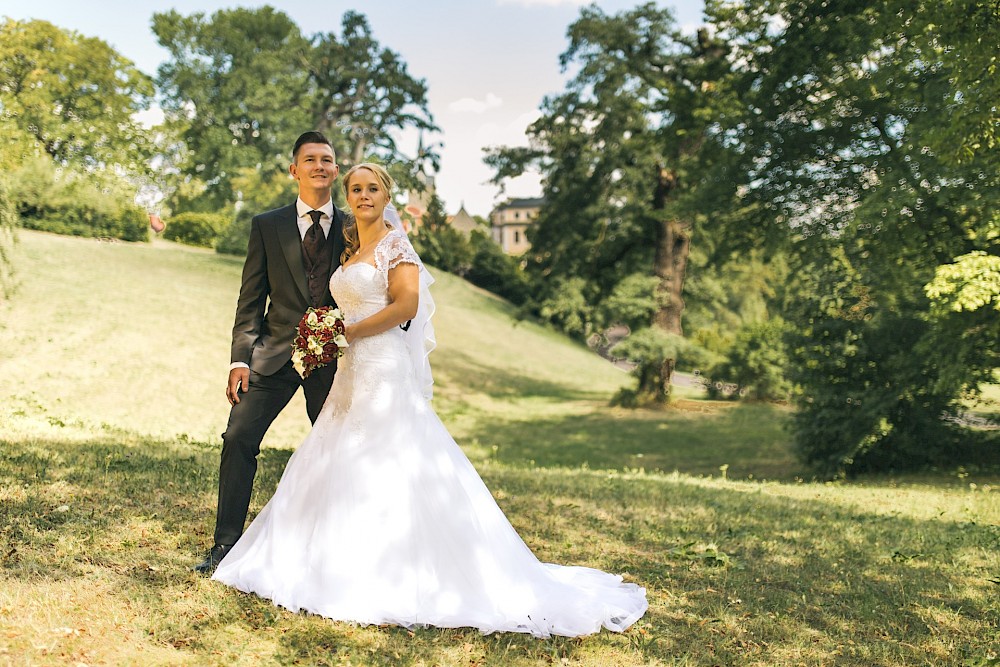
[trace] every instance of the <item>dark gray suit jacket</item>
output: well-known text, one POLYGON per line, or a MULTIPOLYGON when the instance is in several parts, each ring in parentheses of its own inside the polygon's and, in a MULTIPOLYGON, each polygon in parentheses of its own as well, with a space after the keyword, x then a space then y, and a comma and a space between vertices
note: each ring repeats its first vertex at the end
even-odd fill
MULTIPOLYGON (((232 336, 231 362, 245 362, 254 371, 263 375, 272 375, 291 359, 291 345, 295 330, 303 314, 311 306, 297 220, 295 204, 253 217, 232 336)), ((328 237, 333 243, 330 274, 338 268, 344 247, 343 228, 347 216, 334 206, 334 215, 328 237)), ((323 305, 335 305, 329 292, 323 305)))

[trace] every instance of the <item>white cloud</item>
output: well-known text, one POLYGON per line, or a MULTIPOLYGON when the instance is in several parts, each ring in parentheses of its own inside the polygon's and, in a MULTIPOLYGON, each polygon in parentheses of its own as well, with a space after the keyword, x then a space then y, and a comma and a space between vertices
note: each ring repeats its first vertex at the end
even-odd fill
POLYGON ((481 125, 476 129, 475 142, 478 146, 526 146, 528 142, 526 131, 528 127, 541 116, 541 111, 534 109, 519 115, 513 120, 502 125, 493 123, 486 123, 481 125))
POLYGON ((500 107, 504 101, 502 99, 490 91, 487 95, 485 100, 479 100, 469 97, 462 98, 450 104, 448 108, 452 111, 460 113, 482 113, 489 109, 500 107))

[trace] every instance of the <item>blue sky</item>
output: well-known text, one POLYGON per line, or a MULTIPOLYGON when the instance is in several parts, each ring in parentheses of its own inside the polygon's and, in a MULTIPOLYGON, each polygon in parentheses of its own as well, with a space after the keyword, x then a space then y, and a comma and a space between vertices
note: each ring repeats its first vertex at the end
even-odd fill
MULTIPOLYGON (((499 197, 498 189, 484 182, 492 175, 482 161, 483 146, 524 144, 524 129, 535 119, 542 97, 563 90, 566 76, 559 71, 558 56, 566 47, 566 31, 585 3, 578 0, 388 0, 365 2, 278 0, 270 2, 226 2, 215 0, 165 0, 84 2, 80 0, 0 1, 0 15, 18 19, 45 19, 59 26, 104 39, 151 76, 167 55, 150 31, 152 13, 174 9, 184 14, 199 12, 209 14, 221 8, 269 4, 288 14, 306 34, 339 31, 341 17, 347 9, 365 13, 379 42, 402 55, 412 75, 427 80, 430 109, 443 134, 431 139, 443 142, 441 169, 436 176, 438 192, 451 214, 463 203, 471 214, 487 215, 499 197)), ((657 5, 671 7, 679 24, 690 32, 702 21, 703 0, 660 0, 657 5)), ((507 196, 537 196, 541 193, 538 176, 528 175, 508 184, 507 196)), ((595 3, 608 14, 640 5, 641 1, 599 0, 595 3)), ((403 151, 415 152, 416 134, 402 137, 403 151)))

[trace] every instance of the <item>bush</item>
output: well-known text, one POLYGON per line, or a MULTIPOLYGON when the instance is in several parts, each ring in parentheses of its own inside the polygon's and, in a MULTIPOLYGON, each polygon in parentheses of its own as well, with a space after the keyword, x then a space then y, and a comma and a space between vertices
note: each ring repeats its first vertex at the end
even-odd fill
MULTIPOLYGON (((237 170, 238 174, 233 180, 233 187, 240 192, 241 200, 237 212, 228 218, 227 224, 222 227, 214 242, 216 253, 240 256, 246 255, 252 219, 254 215, 268 211, 293 203, 297 196, 297 185, 289 176, 283 165, 281 169, 270 169, 245 168, 237 170)), ((190 197, 190 203, 205 206, 202 189, 190 197)))
POLYGON ((516 305, 522 305, 528 300, 531 291, 529 279, 520 266, 520 260, 505 253, 486 233, 479 230, 472 230, 469 240, 473 253, 471 266, 465 276, 468 281, 480 287, 509 300, 516 305))
POLYGON ((247 249, 250 232, 252 216, 249 212, 240 211, 229 223, 215 239, 215 251, 221 254, 240 256, 245 256, 247 249))
POLYGON ((788 361, 783 338, 786 327, 781 319, 745 324, 737 333, 734 342, 722 362, 714 366, 709 373, 711 380, 708 385, 709 396, 713 398, 746 396, 753 400, 782 400, 788 398, 791 387, 785 376, 788 361), (731 385, 731 391, 726 391, 726 385, 731 385))
POLYGON ((81 173, 58 167, 48 158, 38 158, 26 163, 11 174, 11 193, 22 227, 61 234, 89 237, 107 237, 130 241, 148 241, 148 214, 134 203, 135 191, 117 175, 100 172, 81 173))
POLYGON ((166 222, 166 228, 163 234, 164 238, 185 244, 202 247, 212 247, 216 239, 229 223, 228 217, 222 214, 214 213, 182 212, 171 217, 166 222))
POLYGON ((792 429, 795 446, 804 461, 829 476, 874 472, 903 471, 948 464, 963 433, 942 418, 956 410, 955 400, 964 378, 953 370, 970 367, 960 355, 969 354, 959 335, 939 337, 936 323, 919 310, 927 305, 920 294, 899 296, 880 292, 863 282, 852 264, 839 250, 804 274, 812 282, 787 309, 794 324, 787 333, 788 349, 794 363, 789 365, 789 377, 798 387, 792 429))
POLYGON ((437 268, 462 277, 467 276, 473 261, 473 250, 469 239, 463 233, 447 224, 434 228, 428 227, 421 228, 418 234, 412 236, 413 246, 423 261, 437 268))
POLYGON ((673 372, 677 359, 687 356, 696 356, 700 354, 695 345, 682 336, 664 331, 658 328, 651 326, 637 330, 611 348, 610 352, 617 358, 623 358, 635 363, 632 373, 638 380, 638 386, 633 389, 623 388, 612 400, 612 404, 627 407, 662 404, 669 399, 670 392, 669 379, 673 372))

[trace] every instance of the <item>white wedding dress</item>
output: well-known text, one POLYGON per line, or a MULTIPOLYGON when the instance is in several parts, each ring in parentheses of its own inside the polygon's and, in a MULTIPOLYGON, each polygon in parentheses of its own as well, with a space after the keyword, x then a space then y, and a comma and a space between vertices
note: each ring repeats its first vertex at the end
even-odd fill
MULTIPOLYGON (((524 632, 540 637, 586 635, 604 628, 622 632, 647 610, 645 589, 596 569, 541 563, 513 529, 477 473, 424 398, 402 330, 395 327, 386 333, 354 341, 340 362, 331 393, 312 431, 291 457, 274 495, 217 569, 213 578, 240 590, 255 593, 293 611, 304 610, 336 620, 405 626, 472 627, 484 632, 524 632)), ((393 230, 376 246, 376 266, 359 262, 337 269, 330 282, 333 293, 348 323, 375 313, 388 304, 387 271, 401 262, 420 263, 404 234, 393 230)))

